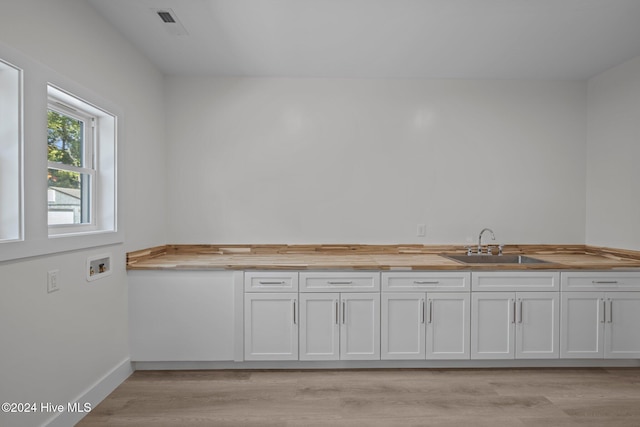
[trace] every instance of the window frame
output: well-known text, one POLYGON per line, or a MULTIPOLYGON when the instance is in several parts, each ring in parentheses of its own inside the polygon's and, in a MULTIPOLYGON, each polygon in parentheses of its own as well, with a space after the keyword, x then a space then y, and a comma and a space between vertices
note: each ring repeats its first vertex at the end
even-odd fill
POLYGON ((82 161, 83 167, 79 167, 57 162, 48 161, 48 169, 53 169, 75 173, 89 176, 89 185, 81 189, 81 222, 70 224, 48 224, 49 229, 55 229, 58 233, 61 231, 72 231, 76 232, 87 231, 94 231, 97 227, 97 218, 98 214, 96 201, 97 189, 97 180, 98 176, 96 166, 96 159, 94 155, 96 151, 96 127, 97 117, 84 110, 79 110, 69 106, 62 102, 56 97, 49 96, 48 101, 48 111, 52 111, 70 118, 83 122, 82 155, 82 161), (89 219, 85 221, 84 219, 87 214, 89 219))
MULTIPOLYGON (((0 145, 4 151, 8 148, 13 159, 6 164, 4 163, 6 152, 0 157, 0 195, 0 219, 3 223, 0 229, 0 244, 24 241, 24 153, 24 90, 23 86, 24 76, 24 69, 4 58, 4 53, 0 60, 0 72, 11 70, 16 72, 15 100, 10 99, 9 102, 15 101, 15 105, 9 107, 8 110, 15 109, 16 120, 15 127, 6 129, 0 126, 1 132, 9 131, 15 139, 4 146, 0 145), (12 189, 5 192, 7 186, 12 189), (16 159, 18 164, 12 164, 16 159)), ((4 110, 7 105, 3 105, 0 110, 4 110)), ((2 84, 6 83, 3 78, 2 84)), ((0 101, 4 103, 6 99, 0 101)))
POLYGON ((51 168, 83 174, 89 177, 90 184, 86 190, 89 194, 88 203, 83 192, 82 199, 89 211, 89 221, 81 223, 69 224, 49 224, 47 219, 48 236, 52 238, 100 232, 117 232, 117 207, 117 116, 78 97, 48 82, 47 89, 47 111, 52 110, 64 115, 84 122, 83 161, 83 167, 76 166, 47 161, 47 170, 51 168), (101 149, 102 144, 109 145, 105 149, 101 149), (111 172, 101 170, 102 166, 111 172))

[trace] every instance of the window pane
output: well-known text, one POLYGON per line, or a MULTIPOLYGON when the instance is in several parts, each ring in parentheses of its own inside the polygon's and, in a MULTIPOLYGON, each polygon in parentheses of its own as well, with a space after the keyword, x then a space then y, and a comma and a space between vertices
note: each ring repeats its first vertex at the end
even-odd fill
POLYGON ((5 62, 0 59, 0 242, 21 239, 22 204, 21 197, 21 169, 22 165, 21 154, 22 140, 21 136, 22 122, 21 106, 22 100, 21 88, 22 71, 5 62))
POLYGON ((47 140, 48 146, 48 161, 55 162, 80 167, 84 167, 83 161, 84 137, 84 123, 83 121, 52 110, 48 110, 48 136, 47 140))
POLYGON ((57 169, 48 168, 48 225, 75 224, 79 224, 90 223, 90 202, 89 198, 90 180, 90 175, 57 169))

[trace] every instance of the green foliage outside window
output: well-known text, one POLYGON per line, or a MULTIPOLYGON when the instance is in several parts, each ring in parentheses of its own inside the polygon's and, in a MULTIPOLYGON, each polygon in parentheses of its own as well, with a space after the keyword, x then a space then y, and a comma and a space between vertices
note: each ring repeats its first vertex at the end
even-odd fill
MULTIPOLYGON (((53 162, 80 167, 84 166, 82 161, 83 153, 83 145, 84 123, 77 119, 59 113, 55 111, 48 110, 48 133, 47 137, 48 151, 48 161, 53 162)), ((48 183, 49 187, 73 188, 77 189, 80 188, 80 175, 72 172, 54 169, 49 168, 48 183)))

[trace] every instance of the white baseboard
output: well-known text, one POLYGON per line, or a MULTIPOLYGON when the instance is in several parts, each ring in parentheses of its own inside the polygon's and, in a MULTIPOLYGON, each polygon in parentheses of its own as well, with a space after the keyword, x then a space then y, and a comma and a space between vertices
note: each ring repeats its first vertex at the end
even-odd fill
POLYGON ((382 369, 422 368, 451 368, 455 369, 470 368, 564 368, 587 367, 640 367, 640 360, 636 359, 563 359, 528 360, 445 360, 439 361, 435 360, 423 361, 418 360, 340 361, 293 361, 231 362, 133 362, 134 370, 214 370, 225 369, 229 370, 258 369, 382 369))
MULTIPOLYGON (((133 365, 128 357, 115 367, 77 397, 72 403, 76 402, 79 404, 79 408, 84 409, 84 403, 90 404, 91 408, 94 408, 133 373, 133 365)), ((67 427, 72 426, 79 422, 88 412, 74 412, 64 411, 53 417, 43 424, 43 427, 67 427)))

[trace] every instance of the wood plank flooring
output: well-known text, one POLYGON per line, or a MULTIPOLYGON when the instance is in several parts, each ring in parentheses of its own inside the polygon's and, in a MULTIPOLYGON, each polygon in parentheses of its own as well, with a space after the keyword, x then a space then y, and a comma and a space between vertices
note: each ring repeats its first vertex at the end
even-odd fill
POLYGON ((503 426, 640 426, 640 368, 556 368, 552 369, 444 369, 268 371, 137 371, 80 422, 79 427, 105 426, 166 427, 185 426, 484 426, 498 427, 503 426))

